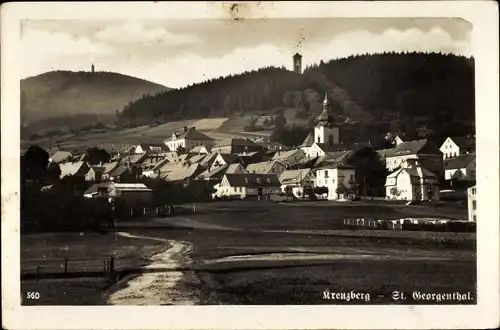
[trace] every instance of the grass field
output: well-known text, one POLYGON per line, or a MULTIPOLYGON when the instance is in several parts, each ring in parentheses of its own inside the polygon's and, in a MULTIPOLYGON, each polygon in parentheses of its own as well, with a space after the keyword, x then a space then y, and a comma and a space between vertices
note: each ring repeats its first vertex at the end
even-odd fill
MULTIPOLYGON (((369 292, 373 298, 371 302, 356 303, 388 303, 388 293, 394 290, 404 291, 419 290, 430 292, 474 291, 476 283, 476 237, 474 233, 448 233, 347 230, 342 225, 343 217, 368 217, 382 219, 405 217, 463 218, 466 210, 442 207, 382 205, 366 203, 338 203, 330 202, 283 204, 241 201, 237 202, 218 202, 196 205, 197 212, 190 215, 125 224, 115 233, 104 235, 55 234, 24 236, 22 242, 22 269, 31 270, 35 261, 42 259, 56 267, 61 267, 61 259, 67 256, 84 264, 90 258, 101 259, 115 253, 119 265, 131 265, 142 266, 154 256, 159 264, 153 268, 173 262, 186 270, 173 272, 158 268, 158 273, 128 278, 129 288, 125 282, 111 289, 98 281, 81 283, 71 280, 41 280, 37 285, 48 300, 45 304, 62 302, 72 304, 63 292, 57 295, 55 282, 59 281, 69 288, 64 292, 82 292, 89 304, 122 303, 148 302, 155 304, 320 304, 333 302, 321 298, 324 290, 369 292)), ((33 281, 23 281, 23 290, 34 290, 33 281)))

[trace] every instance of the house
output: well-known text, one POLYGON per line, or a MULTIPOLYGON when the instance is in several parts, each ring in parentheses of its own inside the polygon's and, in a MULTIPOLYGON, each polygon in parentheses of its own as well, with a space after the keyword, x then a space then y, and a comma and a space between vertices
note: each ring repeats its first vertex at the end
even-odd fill
POLYGON ((269 160, 271 161, 262 162, 258 163, 250 164, 246 167, 246 171, 249 173, 266 174, 274 174, 278 176, 286 169, 282 164, 275 160, 269 160))
POLYGON ((263 148, 265 152, 272 152, 281 151, 285 151, 290 149, 291 148, 287 147, 281 143, 277 142, 259 142, 255 141, 255 143, 259 145, 263 148))
POLYGON ((102 175, 105 170, 105 167, 101 166, 91 166, 89 170, 85 175, 85 181, 96 182, 98 182, 102 180, 102 175))
POLYGON ((281 173, 279 177, 279 180, 281 184, 281 190, 286 193, 287 192, 291 192, 295 196, 299 198, 304 196, 304 189, 308 188, 312 189, 314 188, 315 180, 314 171, 311 169, 298 169, 294 170, 287 170, 281 173))
POLYGON ((387 176, 385 185, 386 191, 386 198, 389 199, 416 201, 424 201, 428 200, 437 201, 439 200, 439 188, 437 175, 421 166, 418 159, 407 159, 401 163, 401 168, 392 173, 387 176))
POLYGON ((277 161, 279 162, 286 167, 291 167, 298 166, 302 164, 307 161, 307 159, 306 155, 303 150, 299 149, 291 149, 293 150, 283 151, 279 151, 275 153, 272 159, 277 161))
POLYGON ((337 163, 327 164, 315 169, 315 182, 314 184, 315 188, 324 187, 328 188, 326 199, 331 200, 345 199, 355 194, 355 168, 347 164, 337 163))
POLYGON ((104 181, 108 181, 110 178, 110 173, 114 171, 117 167, 118 166, 118 162, 116 161, 108 163, 101 164, 103 168, 104 166, 104 170, 101 175, 101 180, 104 181))
POLYGON ((170 162, 168 158, 164 158, 157 162, 151 167, 143 167, 142 170, 142 175, 143 177, 156 178, 159 174, 160 170, 165 164, 170 162))
POLYGON ((98 144, 96 147, 100 149, 106 150, 110 155, 121 154, 128 154, 129 152, 134 146, 133 144, 112 142, 110 143, 106 143, 98 144))
POLYGON ((121 158, 121 164, 128 166, 135 165, 139 165, 142 161, 148 157, 149 156, 145 153, 141 153, 143 154, 130 154, 121 158))
POLYGON ((109 174, 109 180, 118 183, 132 183, 137 182, 141 174, 140 168, 123 165, 119 165, 110 173, 109 174))
POLYGON ((155 153, 159 153, 164 151, 166 145, 160 144, 141 143, 138 145, 133 147, 130 151, 134 154, 155 153))
POLYGON ((476 181, 476 157, 475 153, 474 153, 460 155, 452 158, 445 158, 444 161, 445 176, 445 180, 455 181, 476 181))
POLYGON ((247 173, 243 174, 225 174, 220 184, 213 186, 216 190, 215 196, 219 197, 228 196, 234 196, 242 199, 250 197, 256 197, 260 199, 268 199, 273 195, 277 195, 281 192, 280 187, 281 185, 278 178, 275 174, 260 174, 247 173))
POLYGON ((200 145, 198 146, 196 146, 190 150, 190 153, 195 154, 209 154, 211 150, 211 148, 210 146, 200 145))
POLYGON ((254 152, 263 152, 264 148, 260 145, 249 139, 237 138, 229 138, 220 141, 212 148, 212 152, 224 154, 238 154, 254 152))
POLYGON ((314 132, 310 132, 303 142, 299 147, 306 155, 309 154, 309 149, 311 148, 315 141, 314 138, 314 132))
POLYGON ((69 162, 61 163, 59 164, 60 172, 60 179, 61 179, 67 176, 72 176, 78 178, 84 179, 90 168, 88 164, 86 162, 82 161, 78 161, 76 162, 69 162))
POLYGON ((55 151, 51 156, 50 155, 49 162, 56 164, 72 159, 73 156, 71 152, 58 150, 59 151, 55 151))
POLYGON ((385 153, 385 159, 386 167, 389 171, 393 171, 400 167, 401 163, 412 158, 418 160, 421 165, 430 171, 440 176, 443 172, 443 160, 440 151, 434 143, 427 139, 422 139, 420 140, 413 140, 408 142, 404 142, 391 149, 385 153))
POLYGON ((182 132, 174 132, 170 138, 164 141, 164 144, 172 151, 176 151, 180 147, 185 149, 190 150, 197 146, 203 146, 212 147, 214 143, 214 139, 199 131, 194 127, 189 128, 185 127, 182 132))
POLYGON ((215 160, 217 159, 218 154, 216 153, 208 153, 210 154, 206 154, 205 156, 199 163, 202 167, 206 168, 210 168, 215 160))
POLYGON ((440 150, 443 156, 443 159, 451 158, 471 153, 475 153, 475 137, 448 137, 441 146, 439 150, 440 150))
POLYGON ((477 190, 476 185, 473 186, 468 188, 467 191, 468 211, 468 217, 469 221, 473 221, 476 222, 477 220, 477 190))
POLYGON ((84 194, 85 197, 90 198, 106 198, 110 201, 123 201, 130 205, 143 204, 141 205, 153 203, 153 190, 141 183, 127 183, 107 182, 109 183, 95 185, 89 188, 84 194))
POLYGON ((314 161, 312 165, 313 168, 315 168, 323 166, 327 164, 338 163, 345 163, 347 164, 350 158, 354 155, 355 151, 351 150, 347 150, 343 151, 338 151, 329 153, 322 156, 317 157, 314 161))
POLYGON ((272 157, 268 154, 262 152, 256 151, 252 152, 246 152, 239 154, 237 154, 241 160, 244 164, 249 164, 262 162, 270 160, 272 157))

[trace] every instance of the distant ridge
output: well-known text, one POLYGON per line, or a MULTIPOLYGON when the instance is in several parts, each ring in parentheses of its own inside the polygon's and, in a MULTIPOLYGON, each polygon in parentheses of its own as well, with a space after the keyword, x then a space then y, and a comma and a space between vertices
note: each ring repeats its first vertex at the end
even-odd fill
POLYGON ((21 116, 24 125, 39 120, 63 116, 88 115, 88 114, 113 115, 129 103, 147 94, 154 94, 169 90, 170 88, 141 79, 113 72, 94 72, 52 71, 21 80, 21 116))

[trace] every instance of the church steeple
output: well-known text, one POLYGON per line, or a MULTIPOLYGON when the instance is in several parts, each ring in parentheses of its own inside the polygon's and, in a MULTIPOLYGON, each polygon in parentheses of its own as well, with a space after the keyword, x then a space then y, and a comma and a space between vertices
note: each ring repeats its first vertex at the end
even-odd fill
POLYGON ((325 96, 323 103, 323 109, 322 113, 318 116, 318 125, 323 126, 329 125, 329 124, 333 123, 333 119, 329 112, 329 104, 328 95, 326 91, 325 96))

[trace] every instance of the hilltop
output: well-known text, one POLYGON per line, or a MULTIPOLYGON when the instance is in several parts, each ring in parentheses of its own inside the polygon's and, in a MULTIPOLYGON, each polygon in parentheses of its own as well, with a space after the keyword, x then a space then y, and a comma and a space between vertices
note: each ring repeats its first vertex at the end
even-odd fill
POLYGON ((114 117, 117 110, 121 109, 130 102, 146 94, 154 94, 170 89, 164 86, 141 79, 121 74, 110 72, 87 72, 54 71, 21 80, 21 117, 24 125, 33 124, 37 121, 43 120, 45 126, 50 125, 52 121, 56 125, 61 125, 61 120, 50 121, 54 118, 72 118, 76 121, 82 120, 88 124, 97 119, 96 114, 105 118, 114 117))
POLYGON ((348 126, 357 126, 356 131, 367 131, 364 127, 374 128, 380 135, 384 131, 410 131, 421 125, 437 130, 444 135, 471 129, 474 123, 474 59, 460 56, 431 53, 383 53, 385 54, 352 56, 320 63, 306 68, 302 75, 277 67, 269 67, 210 80, 180 89, 143 97, 125 106, 119 115, 119 123, 125 127, 209 117, 222 117, 245 118, 294 110, 291 120, 307 119, 316 115, 321 111, 321 103, 327 90, 335 120, 348 126))

